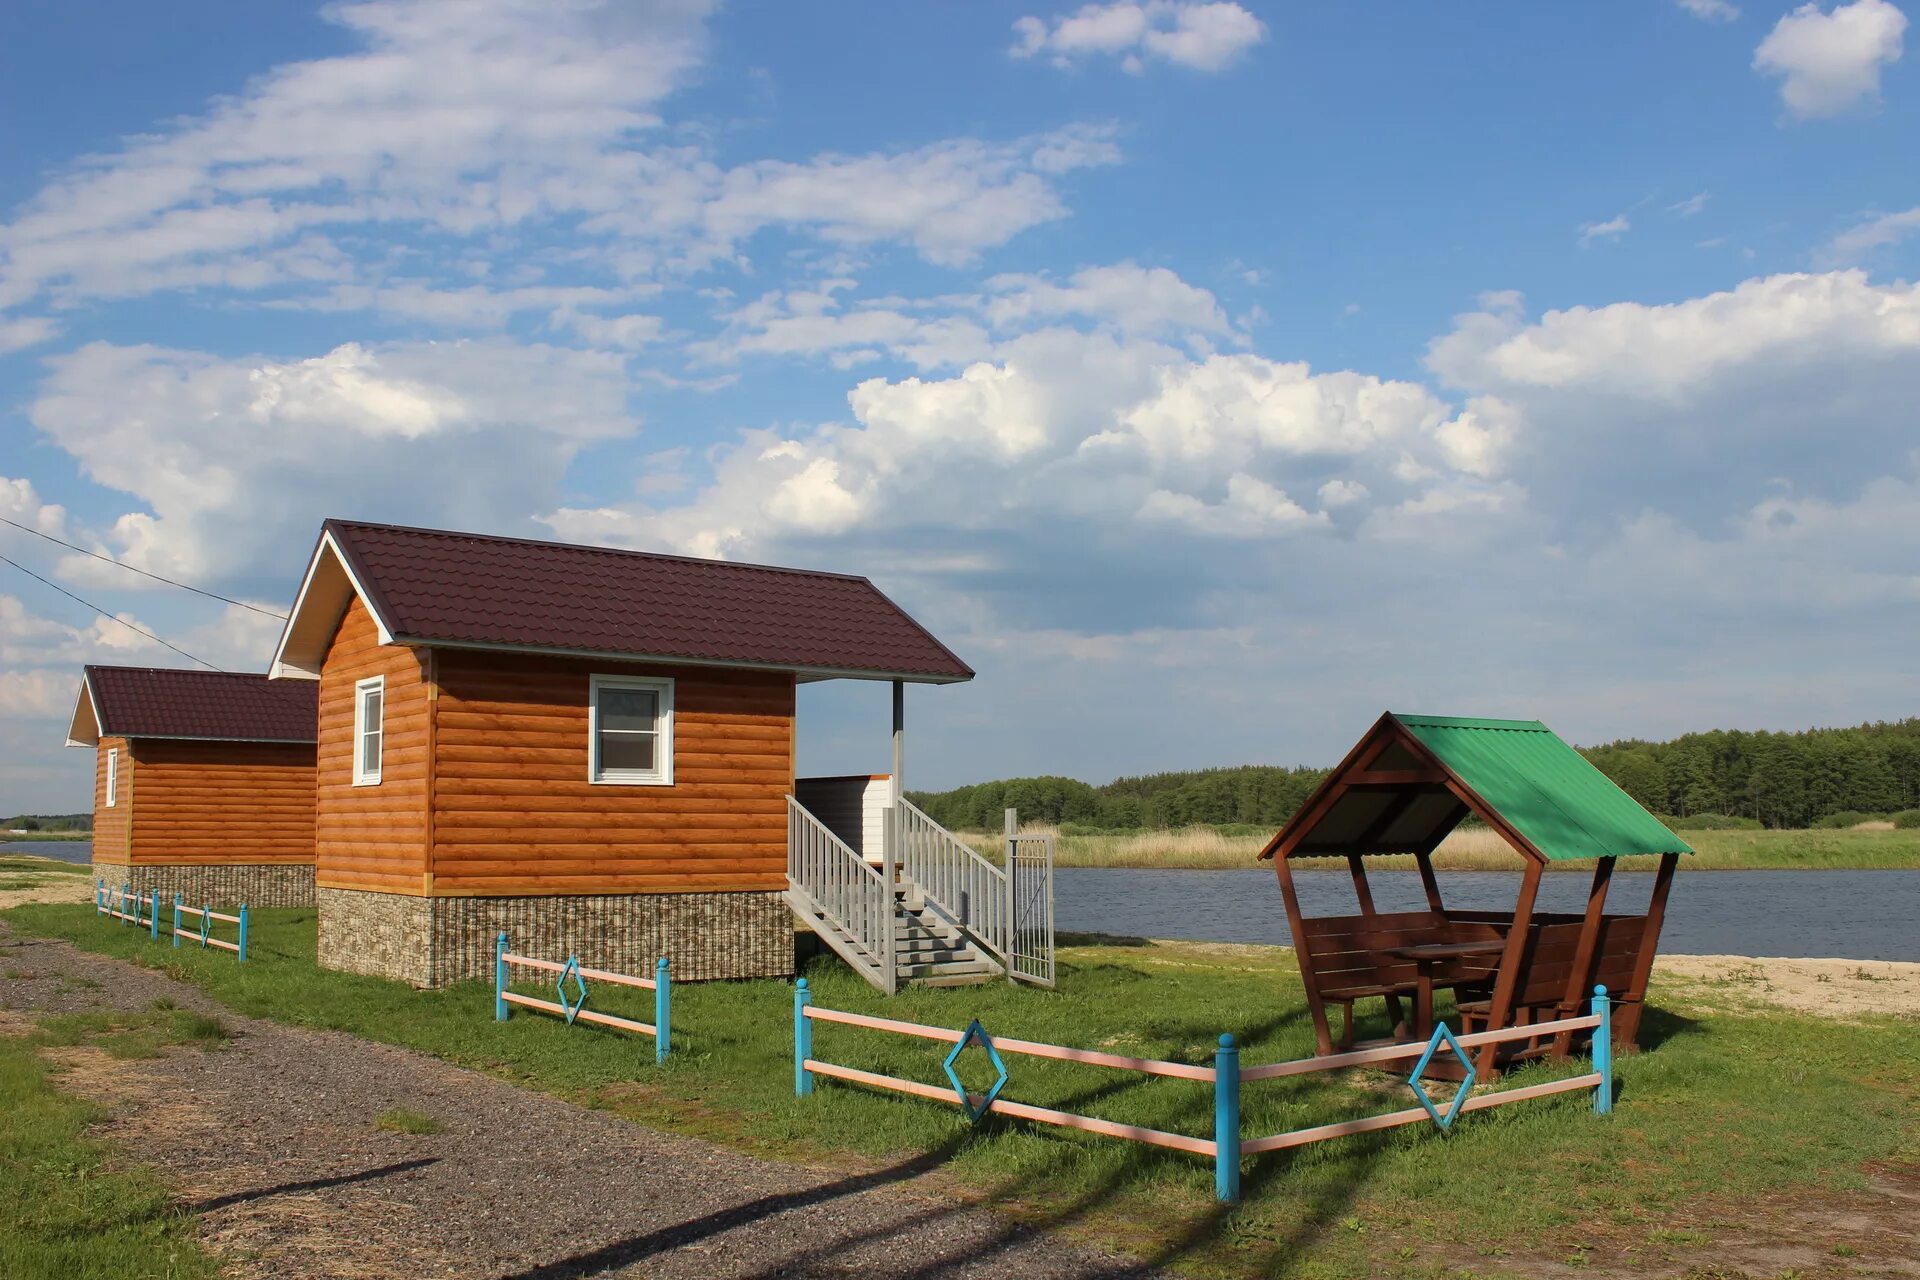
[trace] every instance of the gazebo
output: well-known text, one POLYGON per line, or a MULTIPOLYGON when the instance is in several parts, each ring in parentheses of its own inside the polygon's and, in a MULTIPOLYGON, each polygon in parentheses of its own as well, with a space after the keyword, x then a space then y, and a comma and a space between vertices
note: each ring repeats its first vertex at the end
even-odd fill
MULTIPOLYGON (((1668 894, 1679 856, 1693 850, 1540 722, 1388 714, 1383 715, 1258 856, 1274 861, 1321 1054, 1335 1052, 1327 1006, 1341 1005, 1345 1019, 1339 1049, 1355 1048, 1354 1002, 1366 998, 1384 998, 1396 1039, 1424 1039, 1432 1032, 1434 991, 1451 989, 1467 1030, 1506 1028, 1572 1016, 1598 982, 1618 1004, 1612 1023, 1617 1047, 1633 1049, 1668 894), (1431 861, 1437 846, 1470 814, 1481 820, 1520 857, 1524 870, 1512 912, 1449 909, 1431 861), (1360 914, 1311 918, 1303 914, 1293 872, 1293 859, 1343 857, 1349 868, 1360 914), (1423 884, 1426 910, 1379 912, 1368 881, 1367 856, 1412 855, 1423 884), (1584 912, 1563 914, 1535 910, 1541 879, 1550 862, 1592 861, 1594 868, 1584 912), (1656 854, 1660 859, 1645 914, 1609 914, 1605 906, 1618 857, 1656 854), (1411 1020, 1402 1017, 1402 999, 1413 1003, 1411 1020)), ((1515 1057, 1568 1055, 1572 1037, 1565 1034, 1481 1049, 1475 1065, 1484 1079, 1515 1057)))

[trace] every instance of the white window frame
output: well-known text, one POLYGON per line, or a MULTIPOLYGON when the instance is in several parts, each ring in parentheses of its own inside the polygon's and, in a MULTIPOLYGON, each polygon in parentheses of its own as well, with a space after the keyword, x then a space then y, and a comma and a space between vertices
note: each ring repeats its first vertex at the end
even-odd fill
POLYGON ((674 679, 664 677, 640 677, 595 673, 590 679, 589 710, 588 774, 589 783, 600 785, 649 786, 672 786, 674 755, 674 679), (600 729, 599 722, 599 702, 602 689, 654 691, 658 696, 659 709, 655 724, 656 768, 648 773, 633 772, 610 775, 603 772, 599 762, 600 729))
POLYGON ((385 741, 384 724, 386 704, 383 675, 361 679, 354 685, 354 729, 352 743, 352 782, 354 786, 377 786, 381 782, 385 741), (364 767, 365 760, 364 739, 370 731, 365 722, 366 696, 369 691, 378 691, 380 695, 380 708, 379 723, 370 730, 379 734, 380 744, 373 768, 369 770, 364 767))
POLYGON ((107 753, 106 764, 105 795, 105 807, 113 807, 117 806, 117 790, 120 752, 118 748, 110 748, 107 753))

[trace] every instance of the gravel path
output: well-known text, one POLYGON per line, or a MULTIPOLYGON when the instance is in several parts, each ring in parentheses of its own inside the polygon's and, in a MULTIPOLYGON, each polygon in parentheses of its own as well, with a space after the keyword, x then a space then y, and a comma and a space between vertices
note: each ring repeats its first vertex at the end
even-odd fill
POLYGON ((397 1048, 240 1017, 159 974, 0 925, 0 970, 0 1006, 21 1011, 140 1010, 160 998, 220 1016, 237 1037, 220 1051, 181 1050, 152 1061, 119 1062, 96 1050, 60 1050, 61 1087, 111 1105, 103 1134, 159 1169, 202 1220, 205 1236, 244 1277, 492 1277, 539 1280, 592 1276, 713 1277, 1112 1277, 1156 1274, 1017 1225, 994 1212, 941 1196, 926 1159, 857 1175, 777 1163, 653 1131, 397 1048), (372 1119, 397 1106, 427 1112, 446 1127, 432 1136, 376 1131, 372 1119))

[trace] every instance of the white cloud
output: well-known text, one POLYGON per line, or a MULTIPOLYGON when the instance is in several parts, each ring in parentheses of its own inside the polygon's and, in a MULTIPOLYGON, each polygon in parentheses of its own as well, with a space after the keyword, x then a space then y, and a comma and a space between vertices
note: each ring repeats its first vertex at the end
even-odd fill
POLYGON ((221 358, 199 353, 94 343, 57 359, 28 416, 50 442, 70 453, 91 480, 134 497, 147 509, 122 516, 107 538, 117 556, 143 569, 200 583, 239 574, 294 572, 321 517, 338 514, 448 522, 457 527, 495 528, 553 499, 568 461, 581 447, 632 432, 623 362, 617 357, 496 339, 446 343, 348 344, 309 359, 221 358))
POLYGON ((29 348, 50 341, 62 332, 62 325, 47 316, 23 316, 10 319, 0 315, 0 356, 29 348))
POLYGON ((1874 250, 1895 244, 1920 231, 1920 205, 1907 210, 1866 217, 1854 226, 1838 234, 1828 243, 1821 255, 1825 260, 1837 263, 1847 263, 1859 260, 1874 250))
POLYGON ((1740 14, 1739 8, 1727 0, 1675 0, 1679 6, 1691 15, 1704 21, 1731 22, 1738 18, 1740 14))
MULTIPOLYGON (((1111 128, 1080 125, 1004 142, 958 137, 893 151, 719 164, 707 146, 674 134, 660 114, 664 102, 695 73, 704 54, 707 0, 671 0, 638 6, 529 0, 360 0, 323 9, 357 47, 346 53, 282 65, 201 113, 56 173, 0 232, 0 311, 43 297, 60 303, 191 288, 271 293, 273 305, 371 309, 439 324, 498 327, 523 310, 586 318, 631 302, 645 284, 679 271, 735 260, 758 232, 778 226, 842 245, 905 244, 936 263, 958 263, 1067 211, 1057 186, 1063 174, 1119 159, 1111 128), (519 279, 495 279, 486 268, 517 249, 519 279)), ((44 322, 9 321, 0 338, 16 345, 46 337, 44 322)), ((650 340, 639 320, 613 339, 626 348, 650 340)))
POLYGON ((1754 52, 1754 70, 1781 77, 1782 101, 1794 116, 1805 118, 1834 116, 1879 95, 1881 71, 1901 58, 1907 18, 1890 0, 1853 0, 1827 11, 1818 3, 1807 3, 1783 16, 1754 52))
POLYGON ((1579 229, 1579 242, 1582 247, 1587 247, 1598 239, 1608 239, 1617 240, 1631 229, 1631 224, 1626 214, 1619 214, 1607 220, 1583 224, 1579 229))
POLYGON ((1703 191, 1688 198, 1667 206, 1667 210, 1684 218, 1691 218, 1703 212, 1710 199, 1710 193, 1703 191))
POLYGON ((1233 328, 1212 292, 1188 284, 1166 268, 1143 268, 1129 261, 1111 266, 1091 267, 1076 271, 1064 285, 1031 275, 1001 275, 987 281, 986 315, 998 329, 1020 326, 1036 318, 1082 316, 1112 324, 1121 331, 1136 334, 1191 333, 1215 336, 1231 334, 1233 328))
POLYGON ((1069 15, 1049 20, 1025 15, 1013 24, 1018 39, 1008 52, 1019 58, 1046 56, 1055 66, 1068 67, 1089 56, 1118 57, 1124 70, 1138 75, 1150 60, 1160 60, 1199 71, 1214 72, 1226 68, 1267 37, 1266 26, 1240 4, 1199 0, 1117 0, 1111 3, 1090 3, 1069 15))

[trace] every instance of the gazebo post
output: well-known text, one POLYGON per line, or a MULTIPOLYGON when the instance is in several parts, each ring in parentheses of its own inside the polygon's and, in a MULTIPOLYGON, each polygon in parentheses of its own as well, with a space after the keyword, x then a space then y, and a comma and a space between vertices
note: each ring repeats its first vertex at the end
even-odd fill
POLYGON ((1444 908, 1439 886, 1433 865, 1431 851, 1423 850, 1415 854, 1416 860, 1429 908, 1436 913, 1444 913, 1444 908))
POLYGON ((1303 919, 1287 855, 1283 852, 1273 859, 1275 871, 1281 890, 1289 924, 1290 936, 1314 1028, 1318 1054, 1325 1055, 1332 1053, 1332 1041, 1325 1007, 1318 988, 1318 977, 1314 971, 1310 949, 1306 943, 1303 919))
MULTIPOLYGON (((1581 931, 1562 1004, 1562 1016, 1569 1016, 1580 1007, 1581 999, 1591 991, 1593 960, 1598 948, 1599 935, 1604 923, 1604 907, 1616 861, 1616 857, 1603 857, 1597 861, 1581 931)), ((1556 1058, 1565 1058, 1571 1050, 1572 1032, 1562 1032, 1555 1036, 1553 1053, 1556 1058)))
MULTIPOLYGON (((1505 1029, 1520 977, 1521 963, 1526 951, 1532 916, 1545 861, 1529 855, 1511 928, 1506 941, 1488 1011, 1487 1030, 1505 1029)), ((1499 1045, 1489 1044, 1481 1049, 1477 1067, 1481 1079, 1492 1079, 1499 1045)))
POLYGON ((1664 916, 1664 910, 1679 858, 1678 853, 1666 853, 1661 857, 1646 916, 1640 952, 1629 987, 1615 999, 1620 1011, 1612 1020, 1614 1044, 1632 1051, 1637 1049, 1637 1034, 1664 916))
POLYGON ((1357 853, 1346 855, 1356 896, 1362 915, 1371 916, 1376 914, 1362 854, 1357 853))

